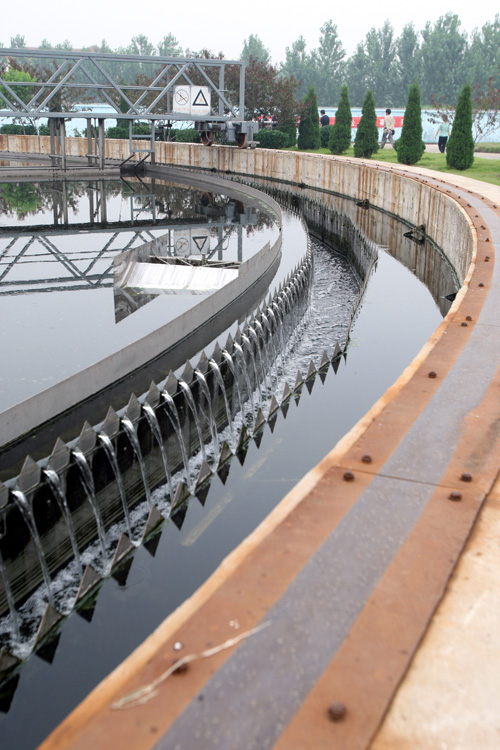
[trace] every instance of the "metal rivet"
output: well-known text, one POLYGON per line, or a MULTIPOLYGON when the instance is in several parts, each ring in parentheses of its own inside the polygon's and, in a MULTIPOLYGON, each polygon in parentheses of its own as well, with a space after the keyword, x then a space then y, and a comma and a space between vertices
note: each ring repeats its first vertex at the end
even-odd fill
POLYGON ((484 283, 480 282, 478 286, 480 287, 484 287, 484 283))
POLYGON ((485 260, 485 262, 489 262, 489 257, 486 257, 485 260))
POLYGON ((428 373, 428 377, 432 379, 437 377, 437 373, 435 371, 431 371, 428 373))
POLYGON ((486 242, 490 242, 490 238, 488 236, 485 240, 486 242))
POLYGON ((364 454, 362 457, 362 462, 367 464, 372 462, 372 458, 371 455, 367 454, 364 454))
POLYGON ((462 499, 462 494, 458 491, 454 490, 455 491, 451 491, 447 498, 454 501, 458 501, 462 499))
POLYGON ((467 315, 466 318, 467 321, 472 321, 472 317, 469 315, 467 315))
POLYGON ((349 471, 346 471, 343 476, 343 479, 346 481, 352 481, 354 480, 354 476, 353 472, 349 471))
POLYGON ((472 476, 470 473, 466 472, 463 472, 460 478, 461 480, 462 481, 467 482, 471 482, 472 480, 472 476))
POLYGON ((328 716, 330 720, 336 722, 340 721, 344 719, 347 712, 345 705, 339 702, 336 702, 331 704, 328 708, 328 716))
POLYGON ((467 322, 463 321, 461 324, 462 327, 466 327, 468 326, 467 322))

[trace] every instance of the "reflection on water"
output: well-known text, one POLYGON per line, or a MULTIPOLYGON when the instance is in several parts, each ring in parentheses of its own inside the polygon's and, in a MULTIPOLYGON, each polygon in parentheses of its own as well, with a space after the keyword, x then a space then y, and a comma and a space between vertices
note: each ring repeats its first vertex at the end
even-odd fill
POLYGON ((166 258, 199 259, 209 264, 226 262, 240 263, 249 258, 279 232, 274 220, 257 207, 244 204, 233 196, 152 180, 131 180, 126 181, 5 183, 0 186, 0 338, 4 360, 11 364, 0 372, 0 411, 19 402, 124 347, 180 314, 197 302, 189 290, 171 296, 151 290, 125 290, 114 299, 113 261, 118 256, 145 248, 160 261, 166 258), (130 311, 140 309, 140 314, 131 316, 130 311))

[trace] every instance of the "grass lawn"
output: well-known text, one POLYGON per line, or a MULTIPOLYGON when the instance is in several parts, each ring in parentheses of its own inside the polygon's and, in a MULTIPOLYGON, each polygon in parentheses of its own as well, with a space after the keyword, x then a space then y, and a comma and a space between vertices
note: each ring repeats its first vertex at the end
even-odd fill
MULTIPOLYGON (((483 158, 477 153, 475 154, 473 166, 467 170, 452 170, 447 167, 445 154, 425 152, 421 160, 414 166, 418 166, 436 171, 465 176, 469 178, 479 180, 500 186, 500 159, 483 158)), ((398 164, 396 153, 391 147, 387 147, 377 152, 372 158, 382 162, 398 164)), ((352 145, 342 156, 354 158, 354 151, 352 145)), ((310 153, 322 153, 331 155, 329 150, 324 147, 310 153)), ((403 168, 406 165, 399 165, 403 168)))

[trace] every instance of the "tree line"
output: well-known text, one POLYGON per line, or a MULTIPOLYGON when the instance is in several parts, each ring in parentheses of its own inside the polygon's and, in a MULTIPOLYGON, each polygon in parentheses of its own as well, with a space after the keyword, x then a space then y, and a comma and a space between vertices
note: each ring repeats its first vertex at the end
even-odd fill
MULTIPOLYGON (((344 82, 334 124, 320 127, 315 87, 311 85, 304 99, 304 105, 299 125, 297 143, 299 150, 317 150, 320 146, 328 147, 331 152, 339 155, 345 153, 351 145, 351 127, 352 117, 347 86, 344 82)), ((401 135, 399 139, 392 141, 393 125, 386 117, 384 121, 384 134, 380 147, 383 148, 388 136, 396 152, 398 163, 409 165, 419 163, 427 147, 422 139, 423 134, 419 83, 415 82, 410 85, 405 108, 405 113, 401 135)), ((472 121, 471 88, 467 82, 463 87, 459 95, 451 135, 447 140, 446 159, 448 167, 459 170, 465 170, 472 166, 474 159, 474 143, 472 135, 472 121)), ((356 132, 353 148, 354 157, 368 159, 379 150, 379 134, 377 126, 377 118, 372 90, 368 89, 364 98, 361 117, 356 132)), ((272 143, 267 143, 267 147, 273 147, 272 143)), ((390 116, 390 108, 386 112, 390 116)))
MULTIPOLYGON (((342 83, 348 84, 352 106, 360 107, 369 88, 378 107, 404 107, 410 84, 419 82, 422 100, 428 107, 435 101, 443 103, 455 102, 465 82, 484 90, 490 84, 496 89, 500 88, 500 14, 470 34, 462 30, 459 16, 450 12, 439 18, 434 24, 427 22, 422 30, 416 30, 414 24, 407 24, 398 37, 388 20, 378 29, 373 27, 358 44, 353 54, 348 57, 339 35, 337 25, 330 20, 321 25, 318 45, 309 51, 302 35, 285 51, 285 59, 276 65, 271 65, 271 54, 257 35, 251 34, 244 42, 240 57, 248 63, 253 61, 272 68, 277 76, 297 82, 297 98, 302 99, 310 86, 314 85, 320 106, 335 107, 339 101, 342 83)), ((206 49, 198 50, 184 49, 170 32, 156 45, 143 34, 133 37, 129 45, 113 50, 105 40, 84 50, 99 52, 154 56, 217 57, 223 59, 226 55, 222 51, 215 54, 206 49)), ((70 50, 72 46, 68 40, 54 45, 43 39, 40 49, 70 50)), ((12 47, 27 47, 25 37, 20 35, 10 39, 12 47)), ((112 72, 126 79, 126 70, 112 72)))

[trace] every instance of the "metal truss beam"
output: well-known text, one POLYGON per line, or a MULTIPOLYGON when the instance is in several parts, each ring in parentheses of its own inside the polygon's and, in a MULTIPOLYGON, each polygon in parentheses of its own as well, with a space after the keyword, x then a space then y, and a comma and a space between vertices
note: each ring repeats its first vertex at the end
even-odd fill
POLYGON ((168 119, 177 120, 225 121, 236 118, 244 119, 244 77, 245 65, 242 61, 155 56, 121 55, 72 51, 0 48, 0 61, 5 72, 13 59, 17 64, 29 66, 36 71, 37 81, 5 81, 4 73, 0 75, 0 117, 53 118, 85 117, 86 113, 98 118, 135 120, 139 118, 154 120, 168 119), (194 85, 207 85, 215 97, 216 104, 209 115, 184 115, 173 112, 172 95, 177 84, 194 85), (229 66, 237 66, 239 73, 239 99, 235 104, 229 100, 225 86, 225 72, 229 66), (71 105, 87 101, 94 103, 105 102, 114 109, 110 112, 71 109, 71 105), (120 106, 124 101, 128 108, 125 113, 120 106), (129 80, 123 84, 124 69, 129 80))

